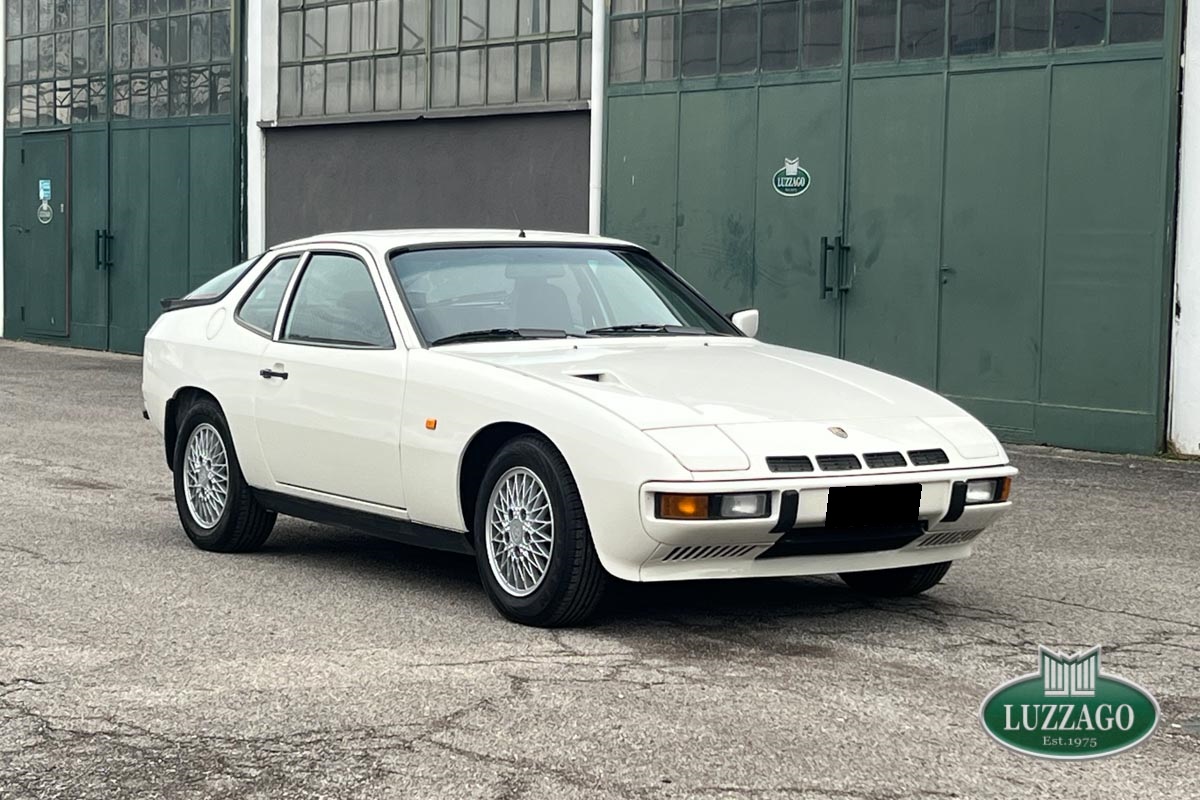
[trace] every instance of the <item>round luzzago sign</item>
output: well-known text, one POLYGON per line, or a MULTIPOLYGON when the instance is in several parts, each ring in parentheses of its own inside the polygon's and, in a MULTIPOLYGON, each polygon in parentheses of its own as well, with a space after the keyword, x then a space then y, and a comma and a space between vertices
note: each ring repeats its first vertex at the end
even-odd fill
POLYGON ((1159 714, 1158 703, 1149 692, 1133 682, 1100 672, 1100 646, 1069 656, 1039 646, 1040 671, 1017 678, 997 688, 986 697, 980 708, 981 721, 986 732, 1001 744, 1020 753, 1036 757, 1065 760, 1082 760, 1112 755, 1133 747, 1149 737, 1157 725, 1159 714))
POLYGON ((782 196, 790 197, 802 194, 808 189, 811 182, 810 173, 799 164, 799 158, 785 158, 783 167, 776 171, 772 178, 772 184, 775 191, 782 196))

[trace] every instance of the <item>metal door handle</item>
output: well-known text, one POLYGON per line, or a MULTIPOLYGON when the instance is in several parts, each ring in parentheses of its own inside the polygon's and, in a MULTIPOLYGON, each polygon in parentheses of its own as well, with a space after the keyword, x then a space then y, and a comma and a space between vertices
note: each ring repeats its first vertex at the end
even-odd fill
POLYGON ((821 251, 820 260, 820 269, 821 299, 825 299, 830 293, 834 291, 834 287, 830 286, 828 280, 828 258, 829 252, 840 245, 840 237, 836 237, 835 241, 837 244, 831 246, 826 236, 820 237, 820 247, 821 251))
POLYGON ((102 251, 104 232, 100 229, 96 229, 95 234, 95 269, 99 270, 104 268, 105 263, 102 257, 102 251))
POLYGON ((288 380, 288 373, 276 371, 269 369, 262 369, 259 373, 262 378, 266 379, 279 378, 283 380, 288 380))
POLYGON ((96 229, 95 234, 95 268, 98 270, 112 267, 111 246, 113 237, 106 229, 96 229))
POLYGON ((838 250, 838 266, 839 284, 838 288, 839 292, 848 292, 853 286, 854 273, 856 268, 851 262, 848 278, 846 271, 847 256, 851 249, 850 245, 843 242, 840 236, 835 239, 836 246, 838 250))

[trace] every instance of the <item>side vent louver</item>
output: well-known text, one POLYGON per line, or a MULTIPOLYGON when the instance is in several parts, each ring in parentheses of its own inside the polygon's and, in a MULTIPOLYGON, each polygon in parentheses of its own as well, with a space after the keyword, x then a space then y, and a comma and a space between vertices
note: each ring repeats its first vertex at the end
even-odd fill
POLYGON ((879 453, 869 453, 864 455, 864 459, 868 467, 873 469, 893 467, 903 467, 907 465, 904 456, 899 452, 881 452, 879 453))
POLYGON ((806 456, 792 456, 790 457, 768 457, 766 460, 768 467, 772 472, 783 472, 787 473, 806 472, 811 472, 815 470, 811 459, 806 456))
POLYGON ((945 464, 949 463, 948 457, 944 450, 937 448, 932 449, 916 450, 908 451, 909 458, 914 466, 925 466, 945 464))
POLYGON ((982 533, 982 529, 977 530, 968 530, 937 532, 929 534, 918 542, 919 547, 945 546, 964 543, 972 540, 982 533))
POLYGON ((730 545, 726 546, 700 546, 678 547, 674 548, 664 557, 662 561, 679 561, 718 558, 734 558, 744 556, 759 548, 759 545, 730 545))
POLYGON ((827 455, 817 456, 817 462, 821 469, 825 471, 839 471, 856 470, 861 468, 861 464, 858 458, 852 454, 841 454, 837 455, 827 455))

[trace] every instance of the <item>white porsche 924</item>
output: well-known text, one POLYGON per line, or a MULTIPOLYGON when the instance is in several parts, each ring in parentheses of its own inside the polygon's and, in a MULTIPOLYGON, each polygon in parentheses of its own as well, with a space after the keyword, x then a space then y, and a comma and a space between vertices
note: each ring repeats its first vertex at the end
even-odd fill
POLYGON ((970 555, 974 539, 1008 509, 1012 468, 1000 443, 981 423, 933 392, 859 365, 757 341, 758 313, 750 309, 726 317, 646 250, 623 241, 579 235, 489 230, 419 230, 334 234, 283 244, 218 276, 182 299, 170 300, 146 337, 143 386, 146 414, 163 437, 182 526, 194 545, 210 551, 249 551, 263 545, 279 513, 358 529, 401 541, 474 554, 484 587, 497 609, 511 620, 544 627, 580 623, 596 609, 610 576, 634 582, 838 573, 854 589, 890 596, 920 593, 939 582, 953 561, 970 555))

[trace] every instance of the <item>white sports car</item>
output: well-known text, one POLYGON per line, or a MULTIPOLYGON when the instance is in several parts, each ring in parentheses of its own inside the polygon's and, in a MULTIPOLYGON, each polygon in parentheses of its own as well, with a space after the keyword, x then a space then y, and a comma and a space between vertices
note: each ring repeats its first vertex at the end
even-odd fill
POLYGON ((225 552, 252 550, 266 541, 278 513, 349 526, 400 541, 474 554, 484 587, 498 610, 509 619, 543 627, 578 623, 595 611, 610 577, 635 581, 839 574, 853 588, 884 595, 916 594, 936 584, 985 528, 1006 512, 1013 469, 997 439, 977 420, 931 391, 853 363, 756 341, 757 311, 722 315, 680 277, 639 246, 611 239, 569 234, 484 230, 417 230, 332 234, 284 244, 221 275, 180 299, 170 300, 146 337, 143 387, 146 415, 162 434, 183 529, 197 547, 225 552))

